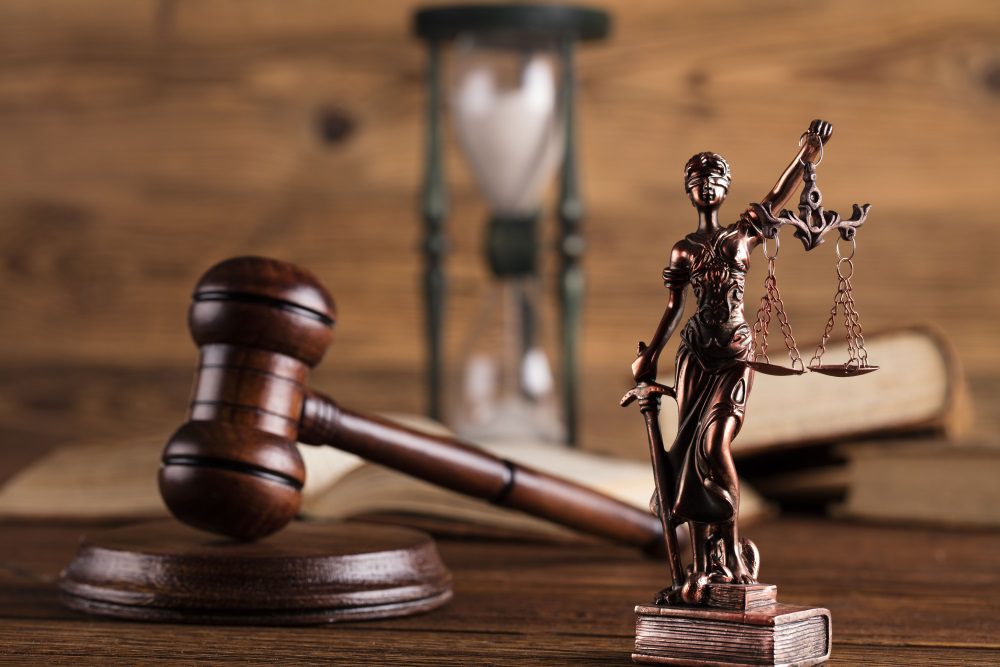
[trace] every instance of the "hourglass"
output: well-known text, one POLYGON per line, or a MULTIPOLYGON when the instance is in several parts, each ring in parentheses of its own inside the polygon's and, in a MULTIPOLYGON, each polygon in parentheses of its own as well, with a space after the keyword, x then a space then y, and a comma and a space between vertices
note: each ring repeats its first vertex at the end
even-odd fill
POLYGON ((429 413, 439 419, 448 407, 449 423, 460 436, 478 441, 525 441, 576 442, 576 365, 582 294, 582 206, 578 183, 575 144, 573 53, 575 42, 602 38, 609 32, 609 15, 596 9, 551 5, 479 5, 430 8, 416 12, 415 32, 428 43, 428 135, 422 203, 425 260, 424 289, 427 325, 429 413), (443 173, 441 109, 449 108, 455 137, 489 209, 485 235, 485 255, 491 283, 465 338, 447 388, 444 381, 442 333, 445 309, 446 189, 443 173), (544 298, 539 289, 539 234, 542 196, 558 168, 560 172, 558 294, 561 342, 561 385, 557 381, 546 339, 544 298), (442 92, 442 50, 451 45, 446 92, 442 92))

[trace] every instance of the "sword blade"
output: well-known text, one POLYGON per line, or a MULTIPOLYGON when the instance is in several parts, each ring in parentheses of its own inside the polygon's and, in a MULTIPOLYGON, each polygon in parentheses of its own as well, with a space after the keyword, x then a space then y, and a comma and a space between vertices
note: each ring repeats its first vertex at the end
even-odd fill
POLYGON ((665 544, 673 585, 678 588, 684 582, 684 572, 680 557, 679 549, 674 522, 670 509, 673 505, 673 491, 676 481, 673 469, 664 447, 658 419, 659 413, 659 395, 647 395, 640 399, 640 410, 644 417, 654 473, 655 491, 659 508, 659 517, 662 524, 665 544))

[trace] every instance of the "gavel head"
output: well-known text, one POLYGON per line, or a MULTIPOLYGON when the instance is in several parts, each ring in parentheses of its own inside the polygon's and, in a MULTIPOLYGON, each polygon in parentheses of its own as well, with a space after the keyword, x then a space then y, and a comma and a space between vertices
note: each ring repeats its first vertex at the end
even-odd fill
POLYGON ((330 296, 313 275, 292 265, 259 257, 241 257, 221 262, 207 271, 196 286, 188 315, 192 337, 200 349, 200 363, 193 389, 188 420, 172 437, 164 450, 159 476, 160 493, 170 511, 178 520, 197 528, 245 540, 260 538, 283 528, 298 512, 305 475, 303 463, 295 445, 310 370, 320 361, 332 339, 335 309, 330 296))

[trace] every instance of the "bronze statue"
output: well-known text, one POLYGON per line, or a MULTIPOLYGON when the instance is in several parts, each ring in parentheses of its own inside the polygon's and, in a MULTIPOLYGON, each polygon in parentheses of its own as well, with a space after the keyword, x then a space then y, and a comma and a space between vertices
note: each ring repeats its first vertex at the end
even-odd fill
MULTIPOLYGON (((722 156, 708 152, 693 155, 684 168, 685 189, 698 214, 698 228, 674 244, 663 278, 668 294, 666 307, 649 345, 641 342, 632 370, 636 385, 621 401, 624 406, 638 399, 647 427, 656 487, 650 506, 663 525, 672 581, 656 598, 654 607, 640 606, 635 659, 641 661, 657 653, 646 640, 658 633, 642 629, 678 613, 675 607, 707 606, 735 610, 771 606, 771 628, 777 624, 772 614, 787 614, 788 605, 775 605, 776 587, 758 584, 759 553, 752 542, 738 535, 739 485, 730 447, 741 428, 755 372, 786 374, 805 372, 774 284, 768 285, 755 328, 745 320, 743 296, 750 256, 758 245, 776 237, 781 226, 791 225, 808 251, 819 245, 827 232, 837 229, 842 239, 853 242, 856 229, 866 220, 869 206, 855 206, 850 220, 822 208, 822 198, 815 183, 815 164, 832 132, 830 123, 816 119, 802 136, 799 150, 771 190, 729 226, 720 225, 718 213, 731 185, 730 166, 722 156), (695 312, 681 331, 674 388, 656 383, 658 356, 682 319, 686 288, 690 285, 697 301, 695 312), (770 364, 766 356, 766 331, 772 305, 776 306, 793 364, 791 369, 770 364), (669 450, 664 447, 658 424, 659 400, 663 395, 675 398, 679 410, 678 432, 669 450), (677 521, 688 523, 693 551, 691 564, 684 568, 678 551, 675 529, 677 521), (773 214, 789 197, 801 178, 804 183, 798 215, 785 211, 773 214)), ((839 376, 870 371, 850 290, 850 276, 840 273, 842 279, 831 323, 840 304, 844 306, 849 341, 854 341, 849 364, 823 367, 819 349, 811 369, 839 376)), ((774 258, 765 250, 772 284, 774 258)), ((699 622, 697 613, 687 612, 687 619, 699 622)), ((711 651, 691 657, 710 659, 711 651)), ((809 610, 816 619, 826 610, 809 610)), ((659 637, 668 636, 664 626, 660 626, 659 637)), ((824 332, 823 347, 833 324, 824 332)))

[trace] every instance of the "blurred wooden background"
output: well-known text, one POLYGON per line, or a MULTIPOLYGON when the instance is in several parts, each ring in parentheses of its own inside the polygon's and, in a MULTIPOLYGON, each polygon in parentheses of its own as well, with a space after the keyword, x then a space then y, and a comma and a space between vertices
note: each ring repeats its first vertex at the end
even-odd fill
MULTIPOLYGON (((0 302, 0 435, 3 447, 29 457, 59 440, 165 430, 180 422, 196 356, 183 320, 193 282, 213 262, 238 253, 276 256, 312 268, 335 294, 341 315, 338 337, 316 383, 348 404, 365 409, 420 411, 424 405, 416 195, 422 158, 423 49, 408 32, 413 3, 392 1, 268 0, 1 0, 0 5, 0 302)), ((828 118, 836 128, 819 176, 828 206, 845 211, 853 201, 873 203, 871 222, 859 236, 858 303, 867 330, 914 322, 934 322, 951 336, 981 398, 1000 390, 1000 358, 994 341, 1000 307, 995 202, 1000 146, 1000 2, 759 1, 750 4, 614 0, 601 3, 614 14, 613 39, 584 49, 578 60, 582 170, 587 204, 588 284, 583 357, 586 446, 644 456, 640 419, 617 408, 637 339, 650 336, 665 297, 658 277, 672 242, 694 228, 694 214, 682 192, 681 167, 693 152, 715 149, 734 165, 729 218, 770 187, 811 118, 828 118)), ((446 159, 452 189, 449 341, 455 349, 485 277, 479 253, 483 207, 453 146, 446 159)), ((819 335, 834 291, 832 247, 807 255, 789 243, 778 266, 790 316, 806 346, 819 335)), ((764 279, 759 261, 750 283, 764 279)))

